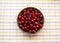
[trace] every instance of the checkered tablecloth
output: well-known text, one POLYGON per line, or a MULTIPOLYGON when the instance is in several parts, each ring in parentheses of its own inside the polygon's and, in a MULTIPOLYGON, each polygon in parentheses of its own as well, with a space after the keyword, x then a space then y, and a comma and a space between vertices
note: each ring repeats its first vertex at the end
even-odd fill
POLYGON ((0 0, 0 43, 60 43, 60 0, 0 0), (24 32, 20 29, 19 28, 17 24, 17 17, 19 13, 22 9, 26 8, 27 7, 34 7, 38 9, 43 13, 44 17, 44 25, 42 29, 35 34, 29 34, 24 32))

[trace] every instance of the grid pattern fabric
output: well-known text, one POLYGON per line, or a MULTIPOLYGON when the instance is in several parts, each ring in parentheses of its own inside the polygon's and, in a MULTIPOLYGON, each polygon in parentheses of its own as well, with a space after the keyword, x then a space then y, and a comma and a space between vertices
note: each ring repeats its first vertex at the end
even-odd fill
POLYGON ((0 0, 0 43, 60 43, 60 0, 0 0), (38 9, 43 13, 44 17, 44 25, 42 29, 35 34, 29 34, 24 32, 20 30, 17 24, 17 17, 19 13, 22 9, 26 8, 27 7, 34 7, 38 9))

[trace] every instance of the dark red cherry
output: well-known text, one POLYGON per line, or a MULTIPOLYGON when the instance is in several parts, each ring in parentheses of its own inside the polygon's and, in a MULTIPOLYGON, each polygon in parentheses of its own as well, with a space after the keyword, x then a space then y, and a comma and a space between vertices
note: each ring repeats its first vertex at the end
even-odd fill
POLYGON ((25 30, 24 26, 23 28, 22 26, 22 30, 25 30))
POLYGON ((39 25, 36 25, 36 28, 39 28, 39 25))
POLYGON ((29 30, 30 33, 32 33, 32 30, 29 30))
POLYGON ((38 24, 38 22, 35 22, 35 24, 38 24))
POLYGON ((26 29, 27 29, 27 27, 23 27, 26 29))
POLYGON ((21 23, 24 23, 24 21, 21 21, 21 23))
POLYGON ((31 10, 32 10, 32 8, 28 9, 31 10))
POLYGON ((23 16, 18 16, 19 19, 23 18, 21 17, 23 16))
POLYGON ((24 12, 24 16, 25 15, 28 13, 24 12))
POLYGON ((20 20, 22 20, 20 21, 24 20, 24 18, 23 16, 20 20))
POLYGON ((30 27, 34 26, 32 25, 34 24, 30 24, 30 27))
POLYGON ((36 26, 33 26, 34 29, 36 29, 36 26))
POLYGON ((41 11, 33 7, 28 7, 24 9, 19 13, 17 20, 17 23, 20 29, 26 32, 32 33, 36 33, 37 31, 43 27, 44 21, 44 17, 42 13, 40 12, 41 11))
POLYGON ((35 31, 37 30, 32 30, 33 33, 37 32, 35 31))
POLYGON ((27 13, 30 13, 28 9, 27 13))
POLYGON ((22 27, 22 25, 19 26, 22 27))
POLYGON ((34 20, 32 20, 30 21, 34 23, 34 20))
POLYGON ((42 25, 42 24, 39 25, 41 29, 42 25))
POLYGON ((24 9, 24 13, 25 12, 28 10, 24 9))

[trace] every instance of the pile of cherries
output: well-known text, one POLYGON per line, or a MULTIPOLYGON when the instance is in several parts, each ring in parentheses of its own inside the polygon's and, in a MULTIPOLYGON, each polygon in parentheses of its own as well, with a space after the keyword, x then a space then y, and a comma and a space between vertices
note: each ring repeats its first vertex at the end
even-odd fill
POLYGON ((43 27, 44 19, 44 18, 41 12, 37 9, 32 7, 30 7, 23 9, 19 14, 17 20, 17 21, 19 28, 26 32, 33 33, 37 32, 37 31, 43 27))

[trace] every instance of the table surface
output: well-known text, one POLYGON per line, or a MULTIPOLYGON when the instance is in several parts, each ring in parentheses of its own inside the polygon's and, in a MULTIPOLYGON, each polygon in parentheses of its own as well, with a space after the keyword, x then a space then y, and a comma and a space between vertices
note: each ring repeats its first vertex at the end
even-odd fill
POLYGON ((60 0, 0 0, 0 43, 60 43, 60 0), (44 17, 44 24, 43 28, 39 31, 37 33, 33 34, 26 33, 19 29, 18 25, 17 24, 17 17, 19 13, 22 9, 26 8, 27 7, 34 7, 38 9, 43 13, 44 17))

